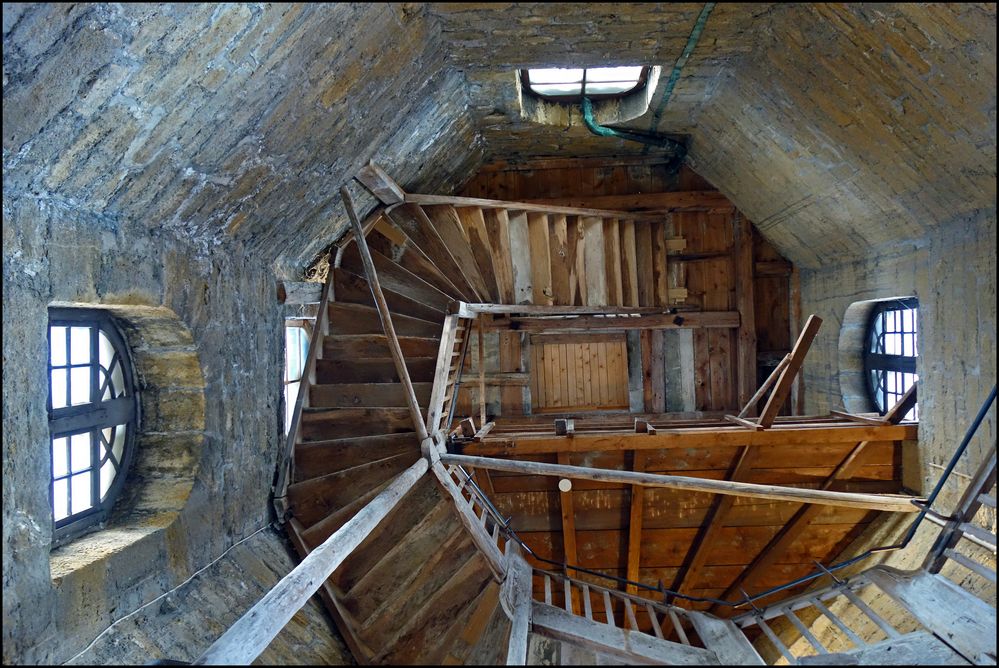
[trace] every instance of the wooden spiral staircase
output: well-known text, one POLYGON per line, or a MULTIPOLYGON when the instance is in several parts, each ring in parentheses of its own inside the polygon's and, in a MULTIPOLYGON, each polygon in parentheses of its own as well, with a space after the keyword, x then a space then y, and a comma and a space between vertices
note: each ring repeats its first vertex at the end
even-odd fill
MULTIPOLYGON (((911 577, 876 568, 859 579, 727 620, 666 605, 552 572, 531 570, 483 493, 459 466, 446 464, 445 439, 453 417, 458 373, 472 334, 469 317, 455 310, 455 303, 538 304, 575 305, 667 306, 672 302, 665 278, 666 229, 644 245, 624 213, 406 195, 374 165, 358 177, 384 202, 364 223, 354 219, 355 236, 342 243, 324 288, 285 462, 274 499, 304 563, 202 656, 198 663, 242 662, 256 657, 245 638, 266 644, 264 627, 281 626, 317 588, 358 662, 385 664, 523 663, 528 661, 529 629, 589 652, 583 659, 696 664, 763 664, 751 641, 763 635, 791 662, 814 653, 832 657, 794 612, 808 606, 842 629, 846 625, 828 608, 834 596, 853 597, 855 588, 874 583, 923 622, 924 636, 951 638, 935 619, 924 619, 909 593, 922 586, 953 603, 954 585, 939 584, 930 567, 911 577), (767 622, 782 615, 814 650, 795 654, 767 622), (559 249, 548 244, 566 229, 576 230, 578 242, 559 249), (603 605, 604 621, 594 621, 593 609, 603 605)), ((990 649, 947 642, 945 648, 973 661, 995 659, 994 640, 990 649)), ((994 453, 991 472, 976 482, 975 503, 994 506, 994 453)), ((854 647, 837 655, 877 653, 854 632, 844 630, 854 647)), ((975 532, 968 524, 978 506, 967 504, 958 510, 961 535, 975 532)), ((995 627, 995 606, 978 602, 985 626, 995 627)), ((914 635, 886 631, 887 640, 914 641, 914 635)), ((995 581, 995 573, 978 564, 974 569, 995 581)), ((948 543, 946 558, 961 559, 948 543)), ((563 650, 561 663, 574 660, 563 650)))

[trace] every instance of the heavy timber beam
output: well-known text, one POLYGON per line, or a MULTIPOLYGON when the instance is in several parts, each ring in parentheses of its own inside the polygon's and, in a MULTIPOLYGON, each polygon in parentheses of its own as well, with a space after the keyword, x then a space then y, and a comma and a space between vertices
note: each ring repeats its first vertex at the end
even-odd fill
MULTIPOLYGON (((738 593, 741 587, 752 591, 757 577, 764 573, 776 563, 798 539, 801 535, 824 510, 823 506, 803 505, 770 541, 756 557, 739 575, 720 598, 725 599, 738 593)), ((832 489, 836 482, 850 478, 862 464, 861 455, 868 445, 869 441, 862 441, 850 451, 823 483, 820 489, 832 489)), ((900 422, 916 403, 918 387, 914 384, 886 414, 883 419, 892 425, 900 422)), ((718 607, 713 605, 712 611, 718 607)))
POLYGON ((654 487, 660 487, 799 503, 809 503, 892 512, 918 512, 919 508, 912 502, 923 499, 902 495, 887 495, 840 492, 687 477, 533 462, 447 454, 441 454, 442 463, 531 475, 543 475, 654 487))
POLYGON ((815 426, 777 426, 767 430, 753 431, 739 426, 723 427, 672 429, 657 427, 655 434, 627 432, 576 432, 572 438, 563 436, 503 434, 487 437, 481 442, 465 445, 465 454, 486 456, 499 455, 549 454, 560 452, 586 452, 691 448, 715 448, 735 446, 757 446, 855 444, 864 441, 885 441, 916 440, 918 433, 918 425, 912 424, 878 426, 853 423, 848 425, 824 426, 820 423, 815 426))
POLYGON ((486 320, 484 324, 486 328, 536 333, 566 333, 602 331, 622 331, 640 329, 674 329, 719 328, 731 329, 740 327, 740 316, 738 311, 691 311, 677 314, 661 314, 635 315, 615 314, 604 316, 599 315, 555 316, 544 317, 538 316, 513 317, 502 319, 486 320))
MULTIPOLYGON (((640 576, 641 544, 643 517, 644 487, 633 484, 630 488, 630 511, 626 577, 629 581, 637 582, 640 576)), ((645 466, 646 452, 636 451, 633 455, 633 472, 644 472, 645 466)), ((637 586, 629 584, 626 589, 629 594, 637 595, 637 586)))

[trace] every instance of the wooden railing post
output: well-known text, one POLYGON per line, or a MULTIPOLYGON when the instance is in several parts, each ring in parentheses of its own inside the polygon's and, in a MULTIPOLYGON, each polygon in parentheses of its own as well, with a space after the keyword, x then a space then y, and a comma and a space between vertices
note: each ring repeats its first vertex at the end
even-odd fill
POLYGON ((344 186, 340 190, 352 227, 357 245, 376 307, 387 339, 387 343, 395 365, 397 373, 403 386, 406 401, 417 436, 422 444, 430 437, 421 416, 416 396, 392 321, 389 307, 383 294, 361 224, 357 216, 349 190, 344 186))

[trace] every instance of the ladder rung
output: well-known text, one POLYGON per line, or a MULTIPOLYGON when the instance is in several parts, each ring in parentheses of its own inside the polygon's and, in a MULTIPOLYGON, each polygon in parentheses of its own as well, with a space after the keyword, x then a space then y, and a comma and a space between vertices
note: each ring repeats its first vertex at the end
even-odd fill
POLYGON ((948 558, 960 564, 966 568, 978 574, 994 583, 996 582, 996 572, 984 565, 952 549, 946 549, 943 554, 948 558))
POLYGON ((996 549, 996 535, 982 528, 970 523, 965 522, 960 525, 959 529, 966 538, 984 547, 990 547, 994 552, 996 549))
POLYGON ((977 500, 982 504, 990 507, 994 509, 996 508, 996 498, 983 493, 979 495, 977 500))

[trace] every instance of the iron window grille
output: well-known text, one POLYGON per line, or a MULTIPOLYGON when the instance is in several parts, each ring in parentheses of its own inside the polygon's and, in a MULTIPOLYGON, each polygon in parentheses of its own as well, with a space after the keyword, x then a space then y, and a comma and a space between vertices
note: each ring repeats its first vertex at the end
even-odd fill
POLYGON ((583 97, 587 97, 593 101, 626 97, 646 86, 651 68, 647 66, 628 66, 630 67, 545 69, 524 69, 520 71, 522 88, 537 97, 547 100, 564 103, 577 103, 582 101, 583 97))
MULTIPOLYGON (((864 357, 864 364, 871 400, 879 413, 884 415, 918 379, 916 363, 918 355, 918 301, 915 297, 882 302, 874 309, 869 322, 864 357)), ((910 419, 918 419, 918 404, 906 417, 910 419)))
POLYGON ((110 314, 100 310, 54 308, 49 311, 48 411, 49 417, 51 466, 49 491, 54 526, 53 545, 61 544, 106 521, 116 498, 120 494, 133 454, 139 413, 132 365, 128 349, 110 314))

